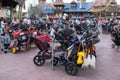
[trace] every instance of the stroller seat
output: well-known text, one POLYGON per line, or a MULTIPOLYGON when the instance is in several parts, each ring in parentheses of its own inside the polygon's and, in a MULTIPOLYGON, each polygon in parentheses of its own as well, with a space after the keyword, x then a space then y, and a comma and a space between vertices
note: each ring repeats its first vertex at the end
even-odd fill
POLYGON ((47 42, 36 38, 32 38, 34 39, 34 42, 36 46, 39 50, 43 51, 45 51, 43 50, 48 51, 49 47, 50 49, 50 44, 47 42))

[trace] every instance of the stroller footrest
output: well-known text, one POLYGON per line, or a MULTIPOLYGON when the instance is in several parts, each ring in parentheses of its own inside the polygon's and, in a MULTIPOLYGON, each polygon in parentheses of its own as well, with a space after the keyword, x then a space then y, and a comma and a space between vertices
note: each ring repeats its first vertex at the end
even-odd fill
POLYGON ((58 57, 64 53, 65 52, 55 52, 54 55, 56 57, 58 57))

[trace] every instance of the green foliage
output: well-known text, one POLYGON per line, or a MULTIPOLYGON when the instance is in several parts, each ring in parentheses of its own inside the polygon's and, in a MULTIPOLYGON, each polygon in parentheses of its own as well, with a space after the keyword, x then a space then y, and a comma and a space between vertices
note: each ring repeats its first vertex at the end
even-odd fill
POLYGON ((34 18, 34 14, 39 14, 40 16, 43 15, 43 12, 41 11, 39 6, 34 6, 30 5, 28 12, 32 18, 33 16, 34 18))

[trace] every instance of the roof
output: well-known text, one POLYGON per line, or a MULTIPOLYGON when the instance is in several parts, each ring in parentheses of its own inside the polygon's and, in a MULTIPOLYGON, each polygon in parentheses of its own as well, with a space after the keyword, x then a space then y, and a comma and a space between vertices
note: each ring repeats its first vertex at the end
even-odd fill
POLYGON ((64 3, 54 3, 54 5, 64 5, 64 3))
POLYGON ((25 0, 1 0, 2 2, 2 7, 6 7, 9 6, 9 7, 13 6, 14 9, 18 4, 24 5, 25 4, 25 0))
POLYGON ((2 7, 5 7, 10 6, 8 7, 13 6, 15 8, 18 3, 17 1, 13 0, 1 0, 2 2, 2 7))
POLYGON ((75 4, 77 5, 76 8, 71 8, 71 4, 69 3, 65 3, 64 12, 88 12, 91 7, 92 7, 93 3, 94 2, 86 2, 88 3, 83 3, 82 6, 84 8, 80 8, 80 4, 79 3, 75 4))
POLYGON ((116 0, 96 0, 93 5, 89 11, 92 12, 99 12, 104 11, 108 8, 111 3, 116 3, 116 0))
POLYGON ((74 0, 70 3, 72 4, 76 4, 76 2, 74 0))
MULTIPOLYGON (((92 7, 93 3, 94 2, 86 2, 88 3, 84 3, 82 4, 83 8, 80 9, 80 4, 78 3, 75 4, 77 5, 76 8, 72 8, 71 5, 71 3, 64 3, 65 8, 64 6, 64 12, 88 12, 91 7, 92 7)), ((40 8, 41 9, 43 13, 53 14, 55 11, 53 7, 49 4, 43 4, 45 5, 41 5, 40 8)))
POLYGON ((49 7, 48 5, 46 6, 40 6, 40 10, 44 13, 49 14, 53 14, 55 11, 53 7, 49 7))
POLYGON ((53 7, 51 6, 53 5, 49 4, 43 3, 45 4, 40 4, 39 6, 49 7, 53 7))
POLYGON ((47 1, 45 0, 38 0, 41 1, 47 1))
POLYGON ((63 0, 56 0, 54 4, 55 5, 64 5, 64 4, 63 0))

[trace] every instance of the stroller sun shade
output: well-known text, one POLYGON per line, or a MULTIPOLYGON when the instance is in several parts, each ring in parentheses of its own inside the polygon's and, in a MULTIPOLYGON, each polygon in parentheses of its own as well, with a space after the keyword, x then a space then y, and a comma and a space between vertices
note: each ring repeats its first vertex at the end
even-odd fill
POLYGON ((37 48, 41 50, 41 51, 45 50, 49 50, 48 49, 50 46, 50 44, 49 44, 45 41, 35 38, 34 37, 34 42, 37 48))

